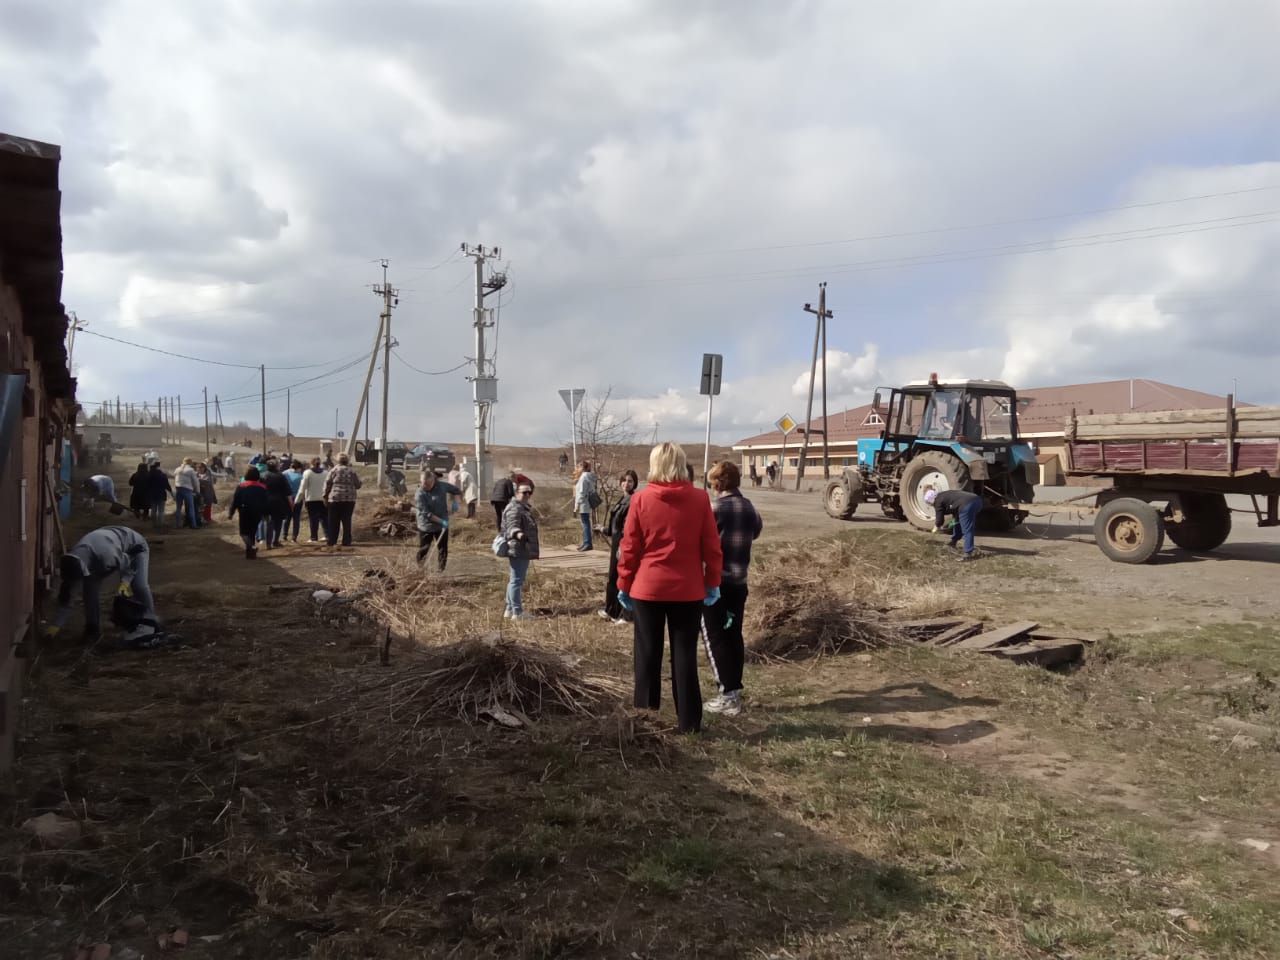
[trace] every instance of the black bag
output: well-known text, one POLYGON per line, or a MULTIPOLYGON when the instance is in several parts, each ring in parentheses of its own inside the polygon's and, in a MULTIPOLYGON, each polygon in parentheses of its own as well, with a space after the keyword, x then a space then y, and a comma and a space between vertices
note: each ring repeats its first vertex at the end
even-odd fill
POLYGON ((593 490, 588 493, 588 502, 591 509, 593 510, 599 507, 603 503, 601 496, 595 491, 593 490))
POLYGON ((113 624, 122 629, 128 631, 136 629, 146 618, 147 609, 145 605, 136 599, 118 593, 112 602, 111 619, 113 624))

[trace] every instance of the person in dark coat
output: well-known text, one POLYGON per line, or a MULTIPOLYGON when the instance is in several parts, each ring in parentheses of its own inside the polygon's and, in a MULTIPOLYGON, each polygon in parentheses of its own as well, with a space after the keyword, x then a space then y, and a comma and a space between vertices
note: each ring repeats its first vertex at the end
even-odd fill
POLYGON ((500 478, 494 485, 490 499, 495 511, 498 531, 502 530, 503 515, 506 507, 514 498, 516 490, 514 479, 515 471, 513 470, 508 472, 507 476, 500 478))
POLYGON ((165 507, 166 499, 173 496, 173 492, 169 477, 162 469, 159 460, 152 462, 147 479, 148 500, 154 528, 163 529, 165 522, 165 507))
POLYGON ((605 533, 610 542, 610 559, 605 598, 605 606, 597 612, 600 617, 619 625, 633 622, 634 618, 632 612, 621 607, 618 601, 617 572, 618 554, 632 496, 638 488, 639 481, 636 471, 628 469, 620 476, 621 494, 619 501, 611 508, 605 527, 605 533))
POLYGON ((139 518, 148 518, 150 511, 150 500, 148 490, 148 483, 149 469, 147 463, 142 461, 128 481, 131 488, 129 500, 129 506, 139 518))
POLYGON ((244 544, 246 559, 253 559, 257 556, 256 545, 259 522, 270 513, 268 488, 261 482, 257 468, 251 467, 246 470, 244 480, 237 486, 231 502, 228 515, 229 519, 235 517, 239 512, 239 533, 244 544))
POLYGON ((293 513, 293 490, 288 480, 279 470, 279 463, 273 458, 267 462, 266 471, 260 474, 260 478, 267 491, 269 499, 268 521, 266 541, 268 550, 280 545, 282 531, 293 513))

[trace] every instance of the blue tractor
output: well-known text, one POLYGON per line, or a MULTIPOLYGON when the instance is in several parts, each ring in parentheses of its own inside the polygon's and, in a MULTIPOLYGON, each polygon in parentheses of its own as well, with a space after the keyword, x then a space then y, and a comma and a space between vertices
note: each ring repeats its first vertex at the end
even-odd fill
POLYGON ((986 503, 980 520, 987 529, 1008 530, 1022 522, 1027 514, 1015 506, 1032 502, 1038 469, 1035 453, 1018 435, 1016 391, 1005 383, 992 380, 939 381, 935 374, 929 380, 892 389, 887 409, 882 406, 882 391, 876 390, 872 408, 885 424, 880 437, 858 440, 857 463, 827 484, 823 503, 829 516, 849 520, 860 503, 877 502, 885 514, 926 530, 933 527, 935 512, 925 501, 926 490, 966 489, 983 495, 986 503))

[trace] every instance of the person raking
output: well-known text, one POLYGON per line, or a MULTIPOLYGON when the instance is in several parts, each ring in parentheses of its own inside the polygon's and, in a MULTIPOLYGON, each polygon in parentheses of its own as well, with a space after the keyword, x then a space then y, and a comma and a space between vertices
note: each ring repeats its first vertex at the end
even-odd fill
POLYGON ((450 498, 461 496, 461 488, 451 483, 438 479, 434 471, 429 468, 422 472, 420 486, 415 495, 415 509, 419 538, 419 547, 417 553, 417 563, 422 564, 431 549, 432 542, 436 543, 438 568, 442 573, 447 566, 448 553, 450 498))
POLYGON ((118 600, 113 606, 113 620, 127 632, 124 646, 142 646, 150 639, 162 637, 149 583, 149 545, 142 535, 125 526, 105 526, 86 534, 60 560, 61 581, 56 612, 48 634, 55 636, 65 627, 72 610, 71 598, 77 584, 82 588, 84 616, 84 640, 92 644, 101 640, 100 601, 102 583, 112 577, 119 576, 118 600))
POLYGON ((935 509, 935 521, 931 533, 941 532, 948 514, 954 515, 957 521, 953 527, 949 546, 953 548, 963 538, 963 552, 957 559, 963 562, 975 559, 975 536, 978 516, 983 508, 983 498, 979 495, 965 490, 946 490, 940 492, 933 488, 928 488, 924 495, 925 502, 935 509))

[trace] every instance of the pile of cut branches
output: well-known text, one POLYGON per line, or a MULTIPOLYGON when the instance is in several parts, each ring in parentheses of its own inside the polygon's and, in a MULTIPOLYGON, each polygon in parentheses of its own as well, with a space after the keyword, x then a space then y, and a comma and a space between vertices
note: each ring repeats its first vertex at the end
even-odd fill
POLYGON ((464 640, 436 650, 424 666, 414 669, 396 681, 391 696, 393 712, 413 711, 428 719, 459 719, 471 723, 489 721, 512 727, 524 726, 544 716, 595 716, 614 708, 627 687, 613 677, 584 674, 576 661, 552 651, 489 634, 464 640))

